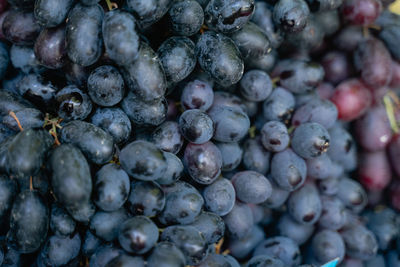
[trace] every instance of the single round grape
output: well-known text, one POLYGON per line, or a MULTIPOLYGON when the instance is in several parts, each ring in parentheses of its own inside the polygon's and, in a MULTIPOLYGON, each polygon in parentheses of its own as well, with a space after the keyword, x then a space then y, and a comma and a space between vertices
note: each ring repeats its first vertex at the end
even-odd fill
POLYGON ((161 150, 175 154, 179 152, 183 145, 184 139, 180 132, 178 123, 173 121, 166 121, 160 125, 152 132, 151 137, 152 142, 161 150))
POLYGON ((352 24, 357 25, 369 25, 373 23, 379 15, 381 11, 382 7, 381 1, 373 0, 349 0, 344 2, 341 8, 342 15, 344 19, 352 24))
POLYGON ((320 124, 327 129, 331 128, 337 120, 338 116, 338 111, 335 105, 330 101, 316 98, 310 100, 296 110, 292 118, 292 124, 297 126, 303 123, 310 122, 315 122, 320 124))
POLYGON ((125 91, 124 87, 124 83, 123 79, 121 75, 115 67, 107 65, 103 65, 95 69, 90 75, 87 82, 88 93, 94 103, 106 107, 113 106, 120 102, 124 96, 125 91))
POLYGON ((306 25, 307 21, 310 11, 306 2, 302 0, 297 0, 293 1, 289 0, 279 0, 275 5, 273 11, 273 16, 274 22, 286 32, 298 32, 302 30, 306 25))
POLYGON ((259 244, 255 250, 253 256, 263 255, 267 255, 281 260, 285 265, 283 266, 298 266, 301 261, 301 254, 298 245, 291 239, 286 237, 278 236, 268 238, 259 244))
POLYGON ((173 243, 164 241, 157 243, 157 244, 150 255, 147 260, 147 267, 165 267, 184 266, 186 261, 185 257, 181 250, 173 243))
POLYGON ((248 100, 257 102, 266 100, 272 91, 272 84, 271 80, 269 76, 266 72, 259 70, 250 70, 244 74, 240 82, 240 91, 243 96, 248 100))
POLYGON ((225 224, 222 218, 214 213, 210 212, 201 212, 199 216, 190 225, 196 228, 203 235, 205 239, 208 244, 212 244, 217 243, 220 239, 224 237, 225 229, 225 224))
POLYGON ((264 175, 266 175, 270 168, 270 160, 271 156, 270 152, 265 149, 261 142, 261 138, 257 137, 258 138, 250 139, 250 138, 245 141, 243 145, 243 157, 242 163, 244 167, 248 170, 256 171, 264 175))
POLYGON ((231 171, 237 168, 241 162, 242 160, 243 151, 239 144, 237 143, 225 143, 218 142, 216 145, 220 151, 222 156, 222 168, 221 166, 222 171, 231 171))
POLYGON ((66 236, 70 235, 75 231, 76 223, 71 217, 63 208, 58 205, 54 203, 51 207, 50 225, 50 229, 57 235, 62 236, 66 236))
POLYGON ((340 263, 343 259, 346 251, 344 242, 342 238, 336 231, 328 230, 322 230, 314 235, 311 242, 311 249, 314 257, 318 262, 322 264, 327 262, 338 258, 340 263))
POLYGON ((346 254, 354 258, 363 260, 367 260, 371 259, 376 256, 378 248, 378 244, 375 235, 363 225, 353 225, 345 229, 340 233, 344 241, 346 248, 346 254))
POLYGON ((180 179, 183 173, 184 169, 183 163, 182 163, 181 159, 174 154, 169 152, 164 152, 164 156, 166 159, 167 164, 167 168, 163 176, 162 177, 155 180, 157 183, 162 185, 171 184, 175 182, 180 179))
POLYGON ((276 87, 272 92, 268 98, 264 101, 263 106, 263 115, 265 119, 270 120, 275 120, 283 122, 286 124, 288 124, 291 118, 295 105, 295 99, 292 93, 281 87, 276 87))
POLYGON ((131 183, 131 189, 127 203, 128 208, 133 215, 142 215, 150 217, 154 216, 161 212, 164 209, 166 200, 165 195, 163 191, 160 186, 156 183, 151 181, 140 181, 131 183))
POLYGON ((315 229, 314 225, 303 224, 299 223, 293 219, 292 218, 289 214, 286 213, 282 216, 281 216, 277 224, 277 229, 279 233, 279 235, 287 237, 291 239, 297 243, 298 245, 302 245, 303 244, 312 236, 315 229))
POLYGON ((243 238, 248 235, 251 231, 254 225, 254 220, 252 212, 249 206, 246 204, 236 201, 236 202, 231 211, 227 215, 223 217, 228 232, 231 237, 239 239, 243 238))
POLYGON ((36 0, 34 7, 34 13, 36 21, 42 26, 46 28, 49 28, 57 26, 63 22, 66 18, 70 9, 74 5, 74 0, 66 0, 68 1, 60 0, 36 0))
POLYGON ((178 1, 173 3, 168 12, 168 17, 171 23, 171 27, 174 33, 178 35, 189 36, 193 35, 198 32, 203 24, 204 20, 204 14, 202 6, 198 2, 194 0, 186 0, 182 1, 178 1))
POLYGON ((343 178, 339 180, 337 196, 344 204, 347 207, 351 209, 356 212, 360 212, 366 205, 368 201, 366 192, 362 186, 356 181, 349 178, 343 178))
POLYGON ((210 184, 217 179, 221 172, 222 162, 222 156, 220 150, 211 142, 207 142, 199 145, 190 143, 186 146, 184 153, 184 157, 183 162, 186 167, 191 178, 197 182, 203 184, 210 184))
POLYGON ((126 6, 127 10, 132 13, 136 16, 138 20, 137 22, 140 28, 144 29, 148 28, 162 18, 166 13, 171 5, 172 1, 170 0, 126 0, 126 6))
POLYGON ((81 245, 81 239, 78 233, 72 236, 64 236, 66 237, 55 235, 51 236, 46 243, 40 252, 40 256, 45 266, 60 266, 68 263, 78 256, 81 245))
POLYGON ((202 144, 209 141, 212 137, 214 133, 214 125, 212 120, 205 112, 195 109, 191 109, 183 112, 179 119, 179 125, 180 131, 185 138, 190 142, 196 144, 202 144))
POLYGON ((33 12, 27 10, 23 10, 13 9, 7 14, 2 25, 2 31, 6 39, 14 44, 19 45, 32 45, 34 42, 40 31, 40 26, 35 20, 33 12))
POLYGON ((58 115, 65 120, 85 119, 89 115, 92 110, 92 103, 88 95, 75 86, 74 85, 70 85, 58 91, 55 97, 59 105, 58 115))
POLYGON ((222 177, 219 178, 211 184, 205 187, 203 191, 204 204, 206 209, 220 216, 227 215, 232 209, 235 203, 236 194, 234 188, 232 184, 228 179, 222 177))
POLYGON ((130 217, 125 209, 123 208, 117 210, 109 212, 101 211, 102 210, 97 211, 91 219, 89 227, 92 232, 98 237, 106 241, 111 241, 115 240, 118 236, 121 225, 130 217))
POLYGON ((316 223, 321 215, 322 209, 321 201, 319 195, 317 188, 312 184, 305 184, 305 185, 291 194, 288 200, 288 211, 291 216, 299 223, 306 224, 312 224, 316 223))
POLYGON ((336 197, 326 196, 322 195, 321 197, 322 211, 321 216, 318 222, 320 226, 326 229, 334 230, 338 230, 342 228, 346 222, 345 207, 343 203, 340 199, 336 197))
POLYGON ((261 141, 264 147, 269 151, 274 152, 278 152, 282 151, 288 147, 290 139, 287 127, 282 123, 278 121, 270 121, 266 123, 265 123, 262 129, 261 130, 261 141))
POLYGON ((208 110, 211 106, 213 102, 214 98, 214 92, 209 84, 200 80, 194 80, 187 83, 184 88, 181 95, 181 104, 184 109, 199 109, 203 111, 208 110))
POLYGON ((34 49, 35 57, 40 63, 42 65, 50 69, 58 69, 64 66, 66 63, 67 53, 66 55, 65 32, 65 26, 60 26, 55 28, 47 28, 42 30, 37 38, 35 42, 34 49))
POLYGON ((266 177, 261 174, 254 171, 243 171, 235 174, 231 179, 231 181, 235 189, 237 198, 241 201, 245 203, 249 203, 258 204, 263 202, 269 198, 272 193, 272 189, 271 185, 269 181, 266 177))
POLYGON ((327 130, 321 125, 317 123, 304 123, 295 129, 291 142, 291 145, 294 151, 303 158, 307 159, 319 156, 327 152, 330 142, 330 136, 327 130))
POLYGON ((125 221, 120 227, 118 238, 119 242, 123 249, 130 253, 143 254, 150 250, 154 246, 158 239, 159 235, 158 229, 156 225, 148 218, 144 216, 135 216, 125 221))
POLYGON ((230 251, 230 255, 231 255, 236 258, 236 259, 241 260, 247 257, 261 241, 265 238, 265 234, 263 229, 260 226, 256 225, 252 228, 252 230, 248 235, 241 239, 230 239, 228 244, 228 248, 230 251))

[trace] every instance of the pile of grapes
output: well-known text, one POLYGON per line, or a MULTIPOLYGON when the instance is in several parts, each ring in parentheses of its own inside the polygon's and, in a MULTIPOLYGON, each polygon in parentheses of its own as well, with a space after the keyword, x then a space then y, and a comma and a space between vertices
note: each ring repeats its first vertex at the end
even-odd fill
POLYGON ((0 0, 0 266, 139 267, 319 267, 332 260, 342 267, 400 267, 400 16, 389 11, 391 0, 41 0, 0 0))

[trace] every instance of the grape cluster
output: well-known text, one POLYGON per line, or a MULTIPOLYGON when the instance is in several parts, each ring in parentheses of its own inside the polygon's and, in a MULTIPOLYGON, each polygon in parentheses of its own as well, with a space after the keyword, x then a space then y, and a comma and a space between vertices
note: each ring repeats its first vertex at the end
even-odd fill
POLYGON ((400 16, 389 11, 390 0, 112 0, 0 0, 0 266, 177 267, 317 267, 336 259, 340 267, 399 267, 400 261, 400 16))

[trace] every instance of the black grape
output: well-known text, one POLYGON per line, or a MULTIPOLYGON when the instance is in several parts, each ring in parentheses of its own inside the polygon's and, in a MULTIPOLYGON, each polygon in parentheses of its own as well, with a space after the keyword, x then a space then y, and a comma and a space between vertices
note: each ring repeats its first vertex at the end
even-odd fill
POLYGON ((65 33, 65 26, 60 26, 56 28, 51 28, 43 29, 40 33, 38 37, 35 42, 34 48, 34 52, 37 60, 44 66, 51 69, 58 69, 64 66, 66 62, 66 58, 65 33))
POLYGON ((35 0, 34 13, 36 21, 43 27, 48 28, 57 26, 63 22, 66 18, 69 11, 74 3, 74 0, 35 0))

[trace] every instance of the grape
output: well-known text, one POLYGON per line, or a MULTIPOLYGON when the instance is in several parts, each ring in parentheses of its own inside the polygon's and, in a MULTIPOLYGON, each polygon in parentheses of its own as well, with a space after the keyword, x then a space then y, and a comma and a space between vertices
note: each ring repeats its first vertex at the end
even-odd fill
POLYGON ((166 225, 179 223, 184 224, 189 224, 193 222, 200 213, 204 203, 203 197, 199 193, 196 188, 185 182, 178 181, 170 185, 164 186, 165 198, 165 207, 161 213, 159 217, 160 222, 166 225))
POLYGON ((31 253, 37 251, 46 238, 49 225, 49 212, 47 204, 37 191, 26 190, 18 194, 12 208, 10 218, 10 229, 7 236, 8 241, 15 246, 18 252, 23 253, 31 253))
POLYGON ((261 227, 256 225, 252 229, 252 230, 248 235, 241 239, 235 239, 229 240, 229 242, 228 247, 230 251, 230 255, 234 256, 235 258, 240 260, 247 257, 260 242, 265 238, 265 234, 262 228, 261 227))
POLYGON ((322 209, 321 216, 318 223, 321 227, 332 230, 338 230, 342 228, 346 222, 345 207, 343 203, 340 199, 336 197, 326 196, 322 195, 321 198, 322 209))
POLYGON ((270 162, 271 154, 265 148, 262 144, 261 138, 257 138, 253 139, 248 139, 244 142, 243 147, 243 156, 242 163, 246 169, 258 172, 264 175, 269 171, 270 167, 270 162))
POLYGON ((322 60, 322 65, 324 69, 325 73, 325 79, 329 82, 334 83, 332 84, 337 84, 348 78, 352 72, 351 65, 346 56, 343 52, 336 51, 332 51, 327 53, 322 60))
POLYGON ((131 183, 131 189, 128 200, 127 205, 131 213, 135 215, 154 216, 160 213, 164 209, 166 200, 165 195, 163 191, 160 186, 156 183, 151 181, 139 181, 131 183))
POLYGON ((384 151, 379 151, 377 152, 365 152, 360 155, 359 164, 359 179, 363 186, 369 190, 376 191, 382 190, 388 186, 392 178, 392 173, 390 167, 389 159, 384 151))
POLYGON ((8 174, 18 177, 27 177, 32 176, 38 173, 45 159, 46 154, 53 142, 51 136, 46 132, 42 130, 37 130, 29 129, 21 132, 14 136, 7 148, 6 157, 6 170, 8 174))
POLYGON ((258 255, 260 256, 256 256, 252 257, 246 265, 246 267, 262 267, 260 266, 269 267, 267 266, 276 267, 283 267, 284 265, 284 264, 280 259, 273 257, 265 255, 258 255))
POLYGON ((127 145, 121 150, 119 158, 122 168, 131 176, 137 179, 146 181, 150 180, 154 180, 161 177, 165 172, 167 168, 166 160, 161 150, 160 150, 153 144, 149 142, 137 140, 127 145))
MULTIPOLYGON (((16 117, 19 119, 20 125, 21 125, 23 129, 28 129, 33 128, 37 129, 42 127, 44 123, 44 117, 42 112, 36 109, 31 108, 28 108, 15 112, 16 117)), ((5 115, 3 119, 2 123, 10 129, 14 131, 19 131, 19 127, 18 124, 14 118, 10 115, 5 115)))
POLYGON ((325 179, 331 177, 333 172, 332 162, 328 155, 325 153, 320 156, 306 160, 307 168, 307 176, 312 177, 318 179, 325 179))
POLYGON ((30 46, 29 46, 12 45, 10 51, 9 50, 10 59, 11 63, 14 68, 21 69, 23 73, 29 74, 27 73, 34 72, 39 73, 43 71, 43 68, 40 66, 38 61, 34 53, 34 49, 30 46))
POLYGON ((75 231, 76 223, 71 217, 63 208, 56 204, 52 204, 51 209, 50 224, 50 228, 56 235, 61 236, 66 236, 70 235, 75 231))
POLYGON ((102 48, 101 27, 104 14, 103 9, 98 5, 87 6, 77 3, 69 13, 66 28, 66 47, 68 56, 71 61, 82 66, 89 66, 96 62, 100 57, 102 48))
POLYGON ((228 33, 236 31, 243 27, 249 20, 251 16, 254 11, 254 0, 242 0, 238 1, 230 0, 226 0, 222 1, 218 0, 210 0, 208 4, 204 9, 205 17, 205 22, 209 28, 225 33, 228 33))
POLYGON ((127 266, 132 266, 143 267, 145 266, 145 262, 143 258, 141 257, 135 257, 123 254, 116 257, 109 262, 108 262, 106 266, 108 267, 127 266))
POLYGON ((138 58, 133 63, 123 67, 121 70, 127 86, 135 96, 145 101, 152 101, 163 96, 167 87, 165 75, 160 58, 156 54, 149 46, 142 42, 138 54, 138 58))
POLYGON ((54 105, 54 99, 56 95, 57 89, 52 83, 44 80, 40 75, 32 74, 28 74, 20 80, 17 86, 17 89, 20 95, 29 100, 38 106, 50 106, 54 105))
POLYGON ((166 158, 167 164, 167 168, 164 174, 161 178, 156 179, 156 182, 162 185, 166 184, 170 184, 180 179, 183 173, 184 169, 183 163, 182 163, 181 159, 174 154, 168 152, 164 152, 164 157, 166 158))
POLYGON ((187 140, 192 143, 197 144, 202 144, 207 142, 213 137, 214 131, 214 124, 212 118, 204 112, 200 110, 194 109, 183 112, 179 119, 179 127, 180 131, 185 138, 187 140))
POLYGON ((330 142, 330 136, 327 130, 321 125, 317 123, 304 123, 295 129, 291 142, 291 145, 294 151, 303 158, 308 159, 319 156, 327 152, 330 142))
POLYGON ((117 108, 97 108, 96 112, 95 112, 91 118, 91 123, 99 127, 108 133, 113 137, 115 143, 119 144, 124 142, 128 140, 130 136, 132 127, 131 123, 128 117, 121 109, 117 108))
POLYGON ((312 12, 331 10, 337 9, 343 2, 343 0, 332 0, 334 1, 328 0, 307 0, 307 2, 312 12))
POLYGON ((3 228, 5 223, 9 217, 9 213, 12 207, 15 197, 17 194, 18 190, 16 181, 14 180, 9 179, 8 177, 4 175, 0 175, 0 222, 3 228))
POLYGON ((246 72, 240 82, 240 92, 247 100, 257 102, 266 100, 272 91, 272 84, 271 80, 269 76, 266 72, 259 70, 251 70, 246 72))
POLYGON ((165 98, 161 98, 148 102, 143 101, 137 97, 130 91, 127 96, 122 100, 121 105, 122 109, 128 116, 131 121, 132 122, 138 125, 157 126, 164 122, 166 118, 167 112, 167 102, 165 98))
POLYGON ((122 77, 116 68, 109 66, 103 65, 92 72, 88 78, 87 86, 88 88, 88 93, 92 100, 94 102, 99 105, 109 107, 107 106, 112 106, 120 102, 124 95, 124 82, 122 77))
POLYGON ((42 262, 48 266, 59 266, 67 263, 78 256, 81 244, 81 240, 79 234, 75 234, 75 235, 71 237, 65 236, 67 237, 62 237, 55 235, 51 236, 46 243, 42 249, 39 256, 42 260, 42 262))
POLYGON ((161 19, 168 10, 170 5, 172 1, 170 0, 126 0, 126 6, 127 10, 132 13, 137 17, 139 26, 143 29, 145 29, 149 27, 156 22, 161 19))
MULTIPOLYGON (((219 33, 211 31, 206 31, 199 39, 196 44, 196 48, 195 50, 198 62, 202 68, 204 70, 218 83, 225 87, 229 86, 238 82, 242 78, 244 69, 244 64, 238 49, 231 39, 219 33)), ((215 1, 211 0, 208 6, 212 6, 215 1)), ((240 2, 236 4, 240 7, 240 2)))
POLYGON ((227 215, 232 209, 235 203, 235 199, 236 195, 234 188, 232 184, 228 179, 222 177, 219 178, 211 184, 205 187, 203 191, 204 204, 206 209, 220 216, 227 215))
POLYGON ((59 106, 58 107, 58 113, 60 117, 66 120, 70 120, 85 119, 89 115, 92 110, 92 103, 88 95, 75 86, 74 85, 70 85, 58 91, 55 97, 59 106))
POLYGON ((199 145, 190 143, 185 147, 183 162, 188 172, 192 179, 199 183, 204 184, 210 184, 217 179, 221 172, 222 162, 222 156, 220 151, 211 141, 199 145))
POLYGON ((161 241, 165 241, 173 243, 177 248, 181 250, 185 258, 186 263, 191 265, 198 264, 206 258, 208 254, 207 245, 206 241, 203 236, 195 227, 191 226, 176 225, 167 227, 161 234, 161 241))
POLYGON ((222 156, 222 168, 221 166, 222 171, 231 171, 237 168, 241 162, 242 160, 243 151, 239 144, 237 143, 216 143, 216 145, 220 151, 222 156))
POLYGON ((4 35, 6 39, 14 44, 19 45, 29 45, 33 44, 40 31, 40 27, 36 21, 35 22, 34 14, 28 11, 22 10, 11 10, 6 16, 2 25, 2 30, 4 35))
POLYGON ((306 176, 306 164, 304 160, 293 152, 290 148, 284 150, 275 154, 272 158, 271 163, 271 175, 274 180, 278 186, 285 190, 289 191, 293 191, 297 189, 304 183, 306 176))
POLYGON ((342 14, 345 20, 346 20, 352 24, 357 25, 368 25, 373 23, 379 15, 382 9, 381 2, 376 0, 346 0, 341 7, 342 14))
POLYGON ((251 210, 249 206, 240 202, 236 201, 236 202, 231 211, 227 215, 223 217, 225 224, 230 236, 234 238, 240 239, 245 237, 250 233, 254 224, 254 219, 251 210))
POLYGON ((329 157, 343 166, 345 170, 350 171, 355 169, 357 160, 356 147, 355 141, 348 131, 341 127, 336 125, 329 130, 330 137, 331 135, 331 140, 328 152, 329 157))
MULTIPOLYGON (((304 50, 317 49, 322 45, 324 36, 323 25, 318 21, 316 17, 310 16, 308 20, 304 29, 299 32, 291 32, 287 33, 286 39, 286 43, 283 44, 284 48, 289 49, 300 49, 304 50)), ((305 74, 309 76, 315 75, 313 76, 321 76, 321 69, 315 69, 317 75, 311 73, 305 74)))
POLYGON ((268 151, 275 152, 279 152, 284 150, 289 144, 289 136, 288 131, 285 125, 282 123, 278 121, 270 121, 266 123, 265 123, 261 130, 261 141, 263 145, 268 151))
MULTIPOLYGON (((340 29, 341 23, 339 13, 337 10, 333 9, 333 10, 326 11, 315 13, 314 14, 314 22, 322 28, 323 33, 327 36, 329 36, 335 33, 340 29)), ((333 2, 328 0, 323 2, 327 3, 333 3, 334 1, 333 2)), ((338 3, 343 1, 339 0, 335 2, 338 3)))
POLYGON ((371 38, 359 44, 357 49, 354 54, 354 64, 357 70, 361 71, 361 77, 366 85, 373 88, 377 88, 385 86, 389 83, 392 77, 391 57, 389 52, 381 41, 371 38))
POLYGON ((66 58, 65 33, 65 26, 60 26, 56 28, 47 28, 42 30, 37 38, 35 42, 34 49, 35 56, 37 60, 42 65, 50 69, 58 69, 64 66, 66 62, 66 58))
POLYGON ((347 207, 351 209, 356 212, 360 211, 366 206, 367 202, 367 195, 365 191, 359 183, 349 178, 343 178, 339 180, 337 196, 344 204, 347 207))
POLYGON ((234 175, 231 179, 231 181, 235 189, 236 193, 236 197, 241 201, 245 203, 251 203, 258 204, 263 202, 271 196, 272 192, 272 188, 268 179, 261 174, 254 171, 242 171, 244 172, 239 172, 234 175))
POLYGON ((0 43, 0 78, 3 79, 5 75, 10 62, 10 56, 7 48, 5 44, 1 42, 0 43))
POLYGON ((287 0, 279 0, 274 7, 273 12, 273 16, 274 22, 286 32, 298 32, 302 30, 306 26, 308 17, 310 12, 306 2, 302 0, 297 0, 293 1, 287 0))
POLYGON ((277 230, 278 228, 279 235, 287 237, 291 239, 297 243, 299 245, 301 245, 305 243, 312 235, 315 229, 316 228, 312 225, 299 223, 293 219, 292 219, 290 215, 286 214, 284 214, 279 220, 277 224, 277 230))
POLYGON ((231 34, 230 36, 236 45, 239 49, 244 60, 248 60, 252 58, 266 55, 271 51, 271 47, 270 42, 266 33, 264 33, 262 29, 254 23, 250 22, 244 25, 242 29, 231 34))
POLYGON ((366 215, 368 221, 367 226, 375 235, 378 241, 379 249, 383 250, 387 250, 394 241, 399 232, 397 226, 397 219, 396 214, 391 208, 385 208, 379 211, 369 211, 366 215))
POLYGON ((292 118, 292 124, 297 126, 303 123, 310 122, 315 122, 320 124, 327 129, 331 128, 337 120, 338 115, 338 111, 335 105, 331 101, 327 100, 323 100, 316 98, 317 99, 312 99, 308 101, 297 109, 292 118))
POLYGON ((209 109, 213 103, 214 97, 214 92, 209 84, 200 80, 193 80, 195 81, 188 82, 185 86, 182 92, 181 97, 181 101, 183 109, 199 109, 205 111, 209 109))
POLYGON ((69 0, 65 1, 61 0, 36 0, 34 7, 34 13, 36 21, 42 26, 46 28, 49 28, 57 26, 63 22, 66 18, 70 9, 73 6, 74 2, 73 0, 69 0))
POLYGON ((89 160, 97 164, 104 164, 111 160, 113 154, 114 148, 114 143, 111 135, 107 133, 100 128, 90 123, 85 122, 77 120, 68 123, 63 126, 61 133, 61 138, 62 142, 66 143, 70 143, 77 146, 85 155, 89 160))
POLYGON ((137 57, 138 56, 140 43, 138 34, 135 27, 136 20, 130 13, 117 9, 106 13, 103 20, 102 27, 102 31, 104 42, 105 50, 109 58, 119 65, 127 65, 132 64, 137 57))
POLYGON ((123 250, 119 248, 117 248, 112 245, 100 245, 91 256, 90 259, 89 265, 92 266, 105 266, 114 259, 120 256, 125 254, 123 250))
POLYGON ((184 141, 183 137, 180 133, 178 123, 171 121, 165 121, 152 132, 151 137, 153 143, 160 149, 164 151, 176 154, 178 153, 183 145, 183 141, 184 141))
POLYGON ((384 42, 387 47, 387 48, 395 59, 398 60, 400 59, 400 54, 396 48, 397 43, 400 38, 400 32, 397 25, 387 25, 389 26, 383 28, 379 35, 380 39, 384 42))
POLYGON ((313 256, 318 262, 323 263, 330 261, 337 258, 339 259, 339 261, 343 260, 346 251, 344 242, 342 238, 336 231, 328 230, 322 230, 313 236, 312 241, 311 248, 313 252, 313 256))
POLYGON ((81 249, 84 255, 90 257, 97 249, 101 245, 102 241, 90 232, 90 230, 87 230, 85 234, 81 249))
POLYGON ((213 138, 217 141, 224 142, 237 142, 244 138, 245 135, 247 134, 250 127, 250 121, 246 113, 241 110, 225 106, 215 106, 208 111, 208 114, 214 123, 215 130, 213 138))
POLYGON ((269 208, 278 208, 282 206, 285 203, 289 196, 290 192, 279 187, 273 179, 269 178, 268 178, 270 182, 272 189, 272 193, 271 195, 262 205, 269 208))
POLYGON ((196 228, 203 235, 205 239, 208 244, 213 244, 219 241, 224 235, 225 229, 225 225, 223 219, 219 216, 211 212, 201 212, 197 218, 190 225, 196 228))
POLYGON ((118 237, 119 231, 121 224, 125 222, 129 217, 128 213, 122 208, 121 209, 108 212, 98 210, 91 219, 89 227, 92 232, 98 237, 106 241, 113 241, 118 237))
POLYGON ((295 101, 294 97, 290 92, 285 89, 281 87, 276 87, 273 91, 269 97, 264 101, 263 106, 263 115, 266 120, 275 120, 287 123, 289 122, 293 112, 295 105, 295 101))
POLYGON ((185 37, 171 37, 162 43, 160 47, 158 48, 157 53, 163 66, 166 77, 169 84, 173 84, 183 80, 185 78, 192 72, 196 64, 195 49, 195 44, 189 38, 185 37))
POLYGON ((291 194, 288 200, 288 211, 291 216, 299 223, 306 224, 313 224, 317 222, 321 214, 322 208, 321 202, 317 188, 311 184, 305 184, 304 186, 291 194))
POLYGON ((173 32, 178 35, 190 36, 198 32, 203 24, 204 20, 204 14, 202 6, 194 0, 184 0, 182 1, 178 1, 172 4, 172 5, 168 12, 168 17, 171 23, 171 27, 173 32))
POLYGON ((378 248, 377 240, 374 234, 369 230, 365 227, 361 225, 355 225, 347 229, 346 229, 340 233, 345 243, 346 247, 346 254, 357 259, 366 260, 372 259, 376 255, 378 248))
POLYGON ((165 267, 184 266, 186 261, 185 257, 182 252, 174 243, 164 241, 157 244, 148 259, 147 266, 150 267, 165 267))
POLYGON ((261 255, 265 255, 273 257, 279 259, 287 266, 297 266, 301 261, 301 256, 300 251, 298 245, 294 241, 289 238, 280 236, 275 236, 277 237, 268 238, 259 244, 255 250, 253 255, 256 256, 261 255))
POLYGON ((146 217, 142 216, 135 216, 125 221, 120 227, 118 238, 120 244, 127 252, 139 254, 143 254, 150 250, 154 246, 157 241, 159 236, 158 229, 152 221, 146 217))

